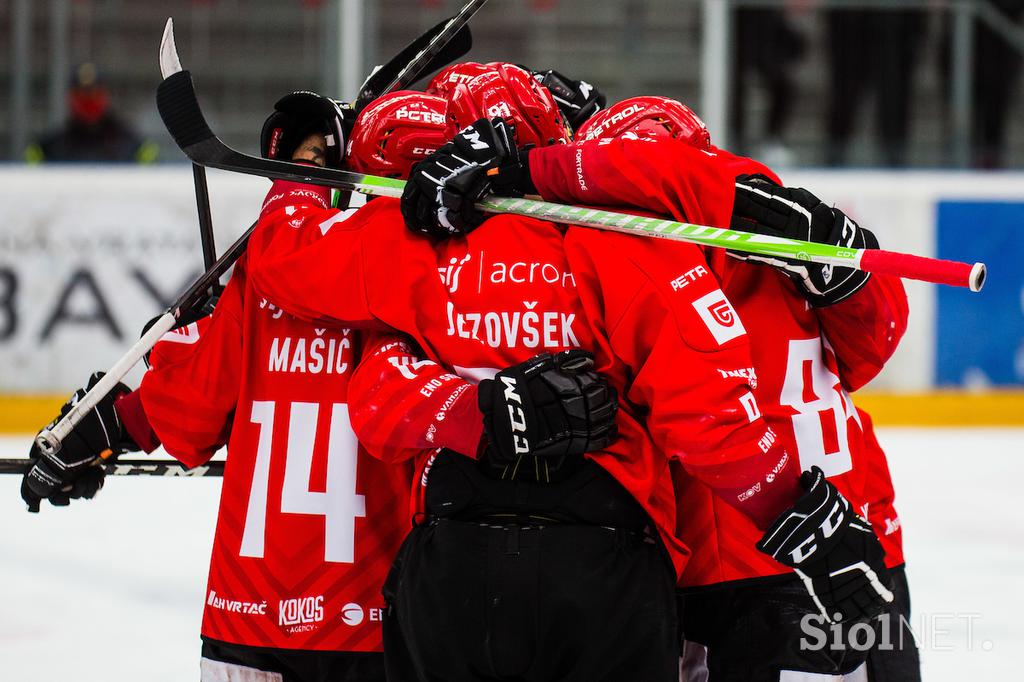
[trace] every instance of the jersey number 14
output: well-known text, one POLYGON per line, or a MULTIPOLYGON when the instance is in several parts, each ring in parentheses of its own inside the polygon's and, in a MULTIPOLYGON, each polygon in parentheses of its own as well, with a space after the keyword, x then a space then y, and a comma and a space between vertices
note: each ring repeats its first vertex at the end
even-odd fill
MULTIPOLYGON (((365 496, 356 493, 357 458, 358 444, 350 423, 347 404, 333 403, 328 436, 326 492, 314 492, 309 488, 320 403, 295 402, 290 404, 286 458, 281 495, 281 513, 324 516, 325 531, 325 562, 353 563, 355 552, 355 520, 365 516, 365 496)), ((240 552, 241 556, 260 558, 264 556, 265 535, 276 402, 271 401, 254 401, 250 421, 260 427, 252 485, 250 491, 240 552)))

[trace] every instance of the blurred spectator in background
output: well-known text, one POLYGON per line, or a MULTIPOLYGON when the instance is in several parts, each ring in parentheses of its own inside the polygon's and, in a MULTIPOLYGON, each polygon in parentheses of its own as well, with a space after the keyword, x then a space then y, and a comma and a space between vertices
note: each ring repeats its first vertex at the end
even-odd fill
POLYGON ((888 166, 903 166, 906 158, 914 70, 927 23, 926 9, 916 8, 884 9, 878 7, 866 9, 826 9, 826 43, 829 59, 831 89, 828 96, 826 164, 839 165, 845 163, 854 123, 862 102, 875 90, 876 124, 883 162, 888 166))
POLYGON ((74 162, 87 161, 130 162, 149 163, 155 160, 157 153, 157 145, 143 140, 111 111, 109 94, 93 63, 84 63, 74 71, 67 97, 69 117, 60 128, 46 133, 26 149, 26 160, 32 163, 47 161, 74 162))
MULTIPOLYGON (((971 163, 974 167, 992 169, 1004 167, 1004 152, 1008 111, 1020 77, 1021 53, 981 19, 976 18, 973 24, 974 60, 972 74, 972 98, 971 163)), ((948 91, 952 77, 952 14, 946 13, 943 33, 943 49, 941 55, 942 82, 946 88, 945 102, 949 102, 948 91)), ((989 0, 990 4, 1012 22, 1019 24, 1024 11, 1024 0, 989 0)))
POLYGON ((807 40, 790 23, 785 9, 741 7, 735 11, 736 41, 736 54, 733 63, 733 80, 731 116, 732 136, 736 147, 754 155, 763 162, 773 167, 791 166, 794 161, 793 155, 784 143, 784 134, 790 120, 796 97, 796 87, 793 71, 795 64, 806 54, 807 40), (756 72, 767 92, 768 104, 762 141, 755 149, 748 138, 746 118, 747 106, 750 100, 750 82, 747 75, 756 72))

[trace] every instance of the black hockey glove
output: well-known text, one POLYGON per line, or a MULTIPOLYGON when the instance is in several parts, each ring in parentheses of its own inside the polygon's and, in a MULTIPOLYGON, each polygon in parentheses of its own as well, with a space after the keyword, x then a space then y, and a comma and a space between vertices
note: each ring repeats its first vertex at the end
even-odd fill
MULTIPOLYGON (((33 463, 22 479, 21 494, 30 512, 38 512, 41 500, 47 499, 55 506, 67 506, 71 499, 91 499, 103 486, 104 470, 98 465, 102 453, 111 450, 112 456, 140 449, 125 431, 114 407, 115 399, 131 391, 120 383, 83 417, 63 441, 60 450, 53 456, 45 454, 34 441, 28 455, 33 463)), ((86 388, 77 390, 62 408, 58 417, 50 424, 50 428, 71 410, 104 374, 97 372, 92 374, 86 388)))
MULTIPOLYGON (((871 232, 860 227, 841 211, 826 205, 806 189, 782 187, 763 175, 742 175, 737 178, 735 198, 731 225, 735 229, 767 235, 860 249, 878 249, 878 241, 871 232)), ((793 259, 773 258, 731 251, 730 255, 741 259, 768 263, 783 270, 795 283, 809 302, 818 307, 835 304, 854 294, 868 282, 869 273, 849 268, 814 263, 793 259)))
POLYGON ((555 468, 568 458, 579 458, 585 453, 605 448, 617 438, 615 418, 618 408, 617 393, 602 376, 594 372, 593 356, 588 352, 575 349, 554 354, 544 353, 497 373, 494 379, 480 381, 478 392, 478 405, 483 414, 485 431, 490 447, 488 456, 495 465, 502 467, 515 464, 522 456, 546 460, 546 465, 555 468))
POLYGON ((401 200, 401 209, 408 229, 441 238, 467 234, 480 225, 487 217, 474 206, 491 192, 501 196, 519 196, 536 191, 529 179, 525 153, 517 149, 512 127, 501 118, 481 119, 459 132, 453 139, 414 167, 401 200))
POLYGON ((544 72, 533 72, 535 79, 549 90, 561 112, 574 131, 579 129, 582 124, 606 106, 607 101, 605 96, 592 85, 582 80, 573 80, 554 70, 549 70, 544 72))
POLYGON ((800 483, 806 492, 791 509, 782 515, 764 535, 757 548, 782 563, 793 568, 802 580, 823 617, 829 622, 840 622, 855 619, 869 619, 883 612, 886 603, 893 602, 892 581, 884 562, 884 552, 869 523, 855 513, 850 504, 827 478, 819 467, 814 467, 801 475, 800 483))
POLYGON ((355 114, 347 104, 307 91, 297 91, 283 97, 275 104, 274 111, 265 121, 261 134, 260 142, 261 156, 270 159, 291 161, 298 146, 313 132, 323 134, 327 145, 324 151, 325 165, 330 168, 340 168, 344 157, 347 138, 354 122, 355 114))

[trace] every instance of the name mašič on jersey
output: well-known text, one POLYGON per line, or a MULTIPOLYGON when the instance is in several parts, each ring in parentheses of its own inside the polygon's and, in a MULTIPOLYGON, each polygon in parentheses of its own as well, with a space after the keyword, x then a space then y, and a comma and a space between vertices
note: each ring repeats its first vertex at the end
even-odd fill
MULTIPOLYGON (((366 652, 381 651, 382 586, 398 547, 412 523, 406 506, 412 467, 388 465, 369 455, 358 443, 350 422, 347 388, 359 355, 358 334, 337 325, 319 325, 296 319, 254 294, 242 256, 212 315, 165 336, 152 352, 152 367, 131 397, 136 404, 133 435, 150 428, 149 450, 160 441, 171 455, 190 466, 203 464, 225 443, 228 449, 202 624, 203 636, 235 644, 283 649, 366 652)), ((283 196, 264 207, 273 212, 283 196)))

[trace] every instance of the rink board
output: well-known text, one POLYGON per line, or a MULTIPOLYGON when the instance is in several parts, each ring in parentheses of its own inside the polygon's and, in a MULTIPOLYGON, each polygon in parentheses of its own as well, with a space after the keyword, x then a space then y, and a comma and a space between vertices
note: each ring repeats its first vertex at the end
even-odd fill
MULTIPOLYGON (((37 395, 64 394, 83 383, 92 371, 110 366, 139 336, 144 324, 169 304, 204 269, 191 172, 188 167, 145 168, 64 166, 42 168, 0 167, 0 395, 37 395)), ((218 248, 224 249, 256 219, 270 181, 211 171, 208 179, 218 248)))

